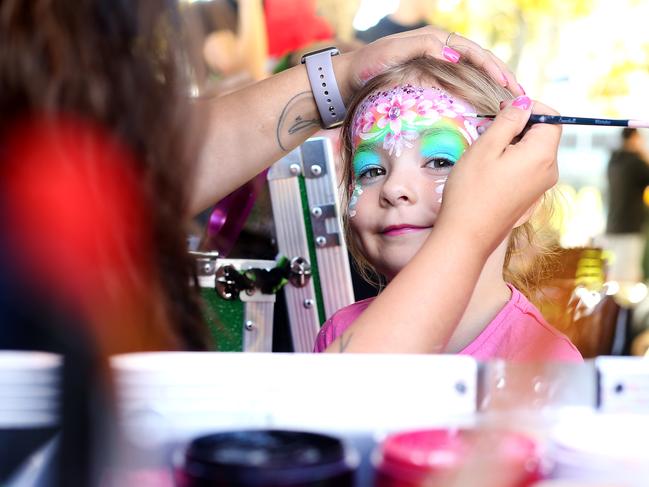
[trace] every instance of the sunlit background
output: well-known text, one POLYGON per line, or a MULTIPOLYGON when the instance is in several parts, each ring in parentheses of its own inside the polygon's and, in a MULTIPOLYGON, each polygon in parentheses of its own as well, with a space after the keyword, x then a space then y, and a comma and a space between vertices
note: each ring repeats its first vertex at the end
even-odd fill
MULTIPOLYGON (((503 0, 495 1, 473 0, 431 0, 429 22, 451 31, 456 31, 478 42, 494 52, 510 66, 529 95, 544 102, 566 115, 578 116, 649 119, 649 39, 646 22, 649 17, 649 2, 640 0, 503 0)), ((611 149, 619 145, 619 128, 565 127, 560 153, 561 191, 565 196, 561 243, 567 247, 587 245, 605 231, 606 213, 606 165, 611 149)), ((374 24, 382 16, 396 8, 398 0, 363 0, 354 19, 354 28, 363 29, 374 24)))

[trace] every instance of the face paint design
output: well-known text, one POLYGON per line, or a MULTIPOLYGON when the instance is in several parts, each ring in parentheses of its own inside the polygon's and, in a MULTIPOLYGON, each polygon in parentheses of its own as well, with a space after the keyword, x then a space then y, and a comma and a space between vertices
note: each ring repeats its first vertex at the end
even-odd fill
MULTIPOLYGON (((473 117, 475 110, 468 104, 450 95, 442 89, 415 87, 410 84, 371 94, 359 105, 353 121, 352 134, 354 151, 353 160, 353 190, 348 211, 351 218, 355 215, 355 208, 362 191, 363 184, 384 173, 379 149, 386 151, 389 156, 400 157, 404 149, 413 147, 416 140, 421 138, 421 157, 423 161, 430 161, 426 164, 442 172, 444 167, 450 169, 468 146, 476 140, 489 121, 473 117)), ((439 203, 448 174, 441 174, 436 183, 435 191, 440 195, 439 203)))
POLYGON ((484 121, 471 116, 475 111, 470 105, 456 98, 439 88, 425 88, 405 85, 395 87, 387 91, 379 91, 368 96, 360 105, 355 114, 352 131, 353 145, 356 149, 364 142, 382 143, 382 147, 390 155, 400 156, 404 148, 413 146, 412 142, 417 139, 421 130, 434 124, 443 118, 451 121, 470 144, 478 138, 478 128, 484 121))

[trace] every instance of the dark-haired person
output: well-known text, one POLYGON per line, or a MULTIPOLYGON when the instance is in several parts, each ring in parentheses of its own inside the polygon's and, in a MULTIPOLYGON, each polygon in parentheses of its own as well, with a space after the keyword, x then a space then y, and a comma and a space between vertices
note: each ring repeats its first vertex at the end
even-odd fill
POLYGON ((642 134, 635 128, 624 128, 621 134, 621 146, 612 152, 607 166, 608 191, 608 208, 605 244, 614 253, 609 272, 609 279, 630 282, 638 282, 643 281, 642 261, 646 238, 644 234, 647 210, 642 196, 649 183, 649 159, 642 134))

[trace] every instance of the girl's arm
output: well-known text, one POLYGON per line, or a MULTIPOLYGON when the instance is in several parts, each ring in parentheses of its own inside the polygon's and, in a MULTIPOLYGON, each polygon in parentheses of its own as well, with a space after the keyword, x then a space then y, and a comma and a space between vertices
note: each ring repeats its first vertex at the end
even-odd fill
MULTIPOLYGON (((523 107, 508 106, 498 116, 490 128, 467 151, 453 169, 445 187, 442 209, 431 234, 418 253, 346 331, 331 344, 326 352, 345 352, 438 353, 443 351, 465 310, 486 259, 506 236, 520 216, 548 189, 556 183, 558 176, 556 158, 561 129, 558 125, 537 124, 532 126, 517 144, 510 143, 524 128, 531 112, 528 99, 513 103, 523 107)), ((536 104, 535 110, 549 114, 557 113, 547 107, 536 104)))
MULTIPOLYGON (((197 212, 213 204, 247 181, 300 144, 320 128, 320 120, 304 66, 300 65, 228 95, 202 103, 207 115, 207 134, 197 169, 191 211, 197 212)), ((426 54, 442 58, 444 43, 448 35, 445 31, 430 26, 381 39, 350 53, 332 58, 337 80, 343 99, 347 100, 362 83, 391 65, 426 54)), ((513 76, 497 58, 474 43, 458 35, 452 35, 452 45, 455 50, 485 68, 492 76, 517 95, 522 91, 513 76)))

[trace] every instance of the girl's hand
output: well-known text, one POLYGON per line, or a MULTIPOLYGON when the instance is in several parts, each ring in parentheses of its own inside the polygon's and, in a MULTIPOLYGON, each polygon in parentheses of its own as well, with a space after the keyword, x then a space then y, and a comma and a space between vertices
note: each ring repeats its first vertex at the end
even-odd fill
POLYGON ((422 28, 382 38, 350 53, 343 55, 336 67, 336 73, 339 85, 345 99, 366 81, 390 67, 410 59, 426 55, 455 62, 462 56, 484 68, 491 77, 515 95, 522 95, 524 92, 507 66, 492 53, 472 41, 454 33, 450 37, 448 32, 432 26, 427 26, 422 28), (447 38, 449 46, 445 48, 447 38))
POLYGON ((511 143, 525 128, 531 112, 558 115, 556 111, 536 101, 532 110, 532 101, 525 95, 512 101, 501 111, 487 130, 464 154, 451 172, 445 188, 442 207, 435 227, 451 226, 455 230, 470 232, 466 236, 489 253, 504 239, 518 219, 558 180, 557 153, 562 129, 561 125, 537 124, 530 126, 516 143, 511 143))

